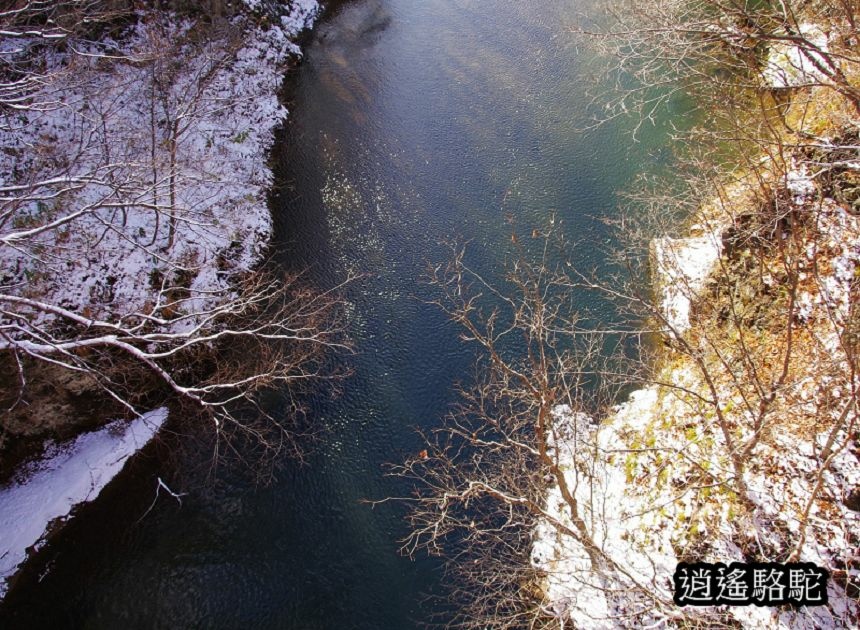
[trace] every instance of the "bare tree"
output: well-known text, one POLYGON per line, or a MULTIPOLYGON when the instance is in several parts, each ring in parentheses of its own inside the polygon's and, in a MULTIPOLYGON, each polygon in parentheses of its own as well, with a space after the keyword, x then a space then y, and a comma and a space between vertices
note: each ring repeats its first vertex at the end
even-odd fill
MULTIPOLYGON (((641 183, 617 229, 616 274, 602 276, 561 263, 552 266, 542 246, 516 251, 504 283, 489 283, 467 266, 461 252, 433 275, 442 292, 440 304, 482 353, 474 384, 440 428, 425 435, 427 447, 394 471, 415 481, 415 496, 407 497, 414 531, 403 547, 410 554, 422 549, 447 557, 465 612, 454 624, 466 627, 615 626, 668 625, 718 627, 751 622, 741 610, 681 609, 672 603, 671 573, 677 560, 816 561, 827 565, 836 577, 830 592, 852 619, 859 615, 851 571, 859 563, 846 530, 857 502, 851 483, 858 414, 856 271, 860 266, 860 224, 857 219, 857 6, 850 2, 715 2, 625 2, 612 5, 608 26, 588 34, 620 72, 608 117, 638 113, 640 126, 656 118, 658 110, 680 94, 689 99, 702 124, 677 134, 681 157, 672 182, 641 183), (575 313, 574 298, 593 291, 614 303, 621 326, 602 323, 575 313), (639 399, 614 407, 620 392, 641 386, 639 399)), ((837 613, 826 609, 794 612, 820 625, 837 613)))
POLYGON ((52 83, 60 69, 44 67, 39 49, 65 47, 72 53, 113 56, 118 52, 93 40, 100 28, 107 28, 132 14, 130 3, 99 0, 72 0, 60 3, 41 0, 27 0, 9 3, 7 8, 0 10, 0 28, 2 32, 3 47, 0 56, 0 112, 7 116, 9 111, 30 111, 57 108, 60 103, 58 94, 45 91, 45 86, 52 83))
MULTIPOLYGON (((736 186, 723 207, 716 200, 707 215, 715 224, 735 226, 705 236, 659 241, 664 249, 659 261, 642 244, 654 227, 625 221, 624 230, 637 247, 623 250, 619 276, 598 278, 565 264, 563 242, 556 252, 549 246, 554 228, 534 235, 531 247, 519 245, 503 282, 493 284, 469 267, 460 249, 448 265, 434 268, 432 282, 442 290, 438 305, 463 328, 463 340, 477 345, 481 354, 472 385, 462 389, 462 400, 438 429, 424 433, 426 448, 392 471, 414 482, 415 496, 399 498, 410 505, 412 532, 402 549, 411 555, 421 550, 447 558, 454 594, 464 607, 454 625, 466 627, 538 627, 571 621, 565 603, 553 599, 552 581, 602 593, 619 625, 676 622, 709 626, 733 623, 724 611, 685 611, 674 605, 664 558, 654 550, 649 570, 647 544, 641 562, 619 550, 616 513, 624 513, 616 487, 609 496, 608 470, 627 470, 631 505, 643 511, 624 517, 634 523, 646 513, 665 513, 667 527, 681 529, 678 559, 700 559, 730 543, 750 557, 771 561, 806 559, 810 514, 843 499, 844 484, 824 483, 838 455, 844 455, 855 434, 857 407, 855 313, 848 296, 821 271, 833 265, 831 224, 840 212, 815 194, 797 200, 786 187, 764 207, 740 204, 736 186), (611 421, 620 392, 633 386, 649 388, 659 395, 650 412, 654 422, 618 435, 611 421), (802 468, 812 485, 782 495, 792 497, 773 514, 775 486, 784 491, 791 478, 769 479, 788 440, 808 454, 802 468), (595 292, 616 303, 620 324, 595 330, 594 319, 577 314, 574 304, 586 292, 595 292), (688 319, 680 319, 648 279, 652 269, 689 304, 688 319), (716 238, 714 257, 698 278, 687 269, 691 244, 716 238), (699 533, 716 527, 710 505, 731 506, 732 520, 721 525, 731 533, 708 540, 699 533), (690 501, 701 509, 683 522, 670 516, 690 501), (787 215, 777 222, 771 214, 784 201, 787 215), (817 307, 800 307, 812 298, 817 307)), ((836 545, 831 561, 840 561, 839 517, 815 522, 815 545, 836 545)))
POLYGON ((847 99, 857 113, 860 100, 853 77, 860 59, 856 50, 858 5, 854 0, 818 1, 749 2, 730 0, 710 0, 694 3, 678 0, 661 0, 645 3, 633 0, 609 4, 596 29, 575 29, 587 35, 619 72, 618 92, 606 98, 610 109, 620 116, 630 111, 639 112, 643 121, 652 120, 656 112, 678 94, 693 96, 693 104, 707 107, 716 99, 724 103, 741 98, 751 106, 750 92, 761 95, 762 88, 800 90, 813 87, 822 87, 847 99))
POLYGON ((639 591, 653 607, 667 609, 670 605, 601 547, 594 526, 594 505, 581 499, 590 483, 589 471, 595 452, 590 445, 592 419, 600 416, 617 397, 618 389, 635 377, 625 372, 632 364, 618 360, 629 337, 642 333, 631 326, 598 331, 580 321, 573 307, 575 283, 558 251, 565 247, 552 226, 544 233, 533 232, 534 248, 519 247, 504 279, 498 284, 490 283, 466 264, 463 249, 456 251, 451 263, 433 269, 431 282, 441 290, 438 305, 462 328, 464 341, 477 344, 481 358, 476 367, 474 385, 462 389, 462 399, 440 427, 426 434, 426 448, 392 472, 415 482, 415 495, 401 499, 411 505, 410 517, 413 529, 402 550, 410 555, 421 549, 448 558, 454 595, 463 607, 455 625, 466 627, 542 627, 553 618, 542 591, 544 572, 531 564, 533 533, 539 522, 582 545, 597 580, 612 579, 639 591), (560 513, 546 505, 546 487, 558 487, 563 508, 560 513))
MULTIPOLYGON (((29 371, 48 364, 90 378, 120 409, 136 414, 148 398, 146 390, 161 390, 206 412, 221 436, 238 434, 257 441, 272 455, 294 447, 289 419, 272 417, 257 401, 259 390, 279 386, 295 394, 305 383, 334 376, 325 366, 328 351, 347 349, 338 287, 316 292, 301 278, 277 273, 260 261, 269 223, 265 199, 271 173, 253 165, 263 158, 267 132, 237 127, 234 110, 270 107, 269 118, 278 119, 280 107, 269 103, 274 85, 262 84, 251 52, 237 59, 245 26, 241 20, 214 24, 152 10, 132 14, 124 2, 97 0, 54 3, 32 1, 15 3, 0 13, 0 139, 4 152, 0 196, 0 352, 16 366, 17 392, 11 407, 25 403, 29 371), (115 37, 94 40, 110 30, 115 37)), ((262 41, 262 55, 286 54, 287 45, 262 41)))
MULTIPOLYGON (((115 320, 100 320, 51 304, 11 294, 0 294, 4 322, 0 331, 0 351, 10 353, 19 367, 20 387, 26 386, 25 357, 50 362, 92 377, 101 385, 105 393, 135 414, 138 392, 128 391, 121 379, 126 369, 114 364, 140 364, 177 395, 207 411, 218 428, 254 432, 263 440, 264 430, 248 425, 234 414, 240 403, 252 405, 259 419, 278 424, 276 420, 255 402, 254 393, 264 387, 289 386, 324 377, 325 349, 346 348, 342 328, 336 317, 340 301, 336 292, 318 293, 302 288, 297 278, 269 277, 261 271, 244 282, 242 293, 209 309, 183 312, 186 304, 194 298, 182 297, 182 287, 163 285, 150 309, 128 313, 115 320), (39 324, 35 315, 51 315, 50 324, 39 324)), ((286 429, 280 432, 282 440, 290 435, 286 429)))

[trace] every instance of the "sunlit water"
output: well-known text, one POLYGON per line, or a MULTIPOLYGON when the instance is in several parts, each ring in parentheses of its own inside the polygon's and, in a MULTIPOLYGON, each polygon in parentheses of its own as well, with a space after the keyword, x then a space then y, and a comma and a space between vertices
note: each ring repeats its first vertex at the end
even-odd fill
POLYGON ((158 455, 139 463, 61 535, 9 597, 0 626, 30 628, 357 628, 397 630, 416 627, 435 608, 420 604, 424 595, 442 593, 442 575, 435 561, 400 557, 397 543, 406 533, 402 510, 387 504, 372 509, 361 500, 403 495, 409 488, 382 473, 385 462, 397 462, 420 447, 413 428, 434 426, 455 398, 454 384, 468 379, 474 350, 458 341, 458 330, 426 301, 432 291, 420 282, 427 266, 447 259, 446 242, 470 241, 470 260, 491 277, 502 268, 514 230, 525 236, 555 215, 578 244, 566 254, 583 268, 602 267, 598 246, 609 237, 604 221, 616 213, 617 192, 630 185, 634 174, 659 161, 666 142, 666 130, 648 128, 632 146, 626 120, 583 134, 593 114, 589 92, 597 87, 588 58, 569 31, 590 8, 578 1, 444 0, 358 0, 333 7, 309 39, 305 63, 289 77, 286 91, 291 117, 272 156, 279 185, 273 201, 278 261, 322 287, 334 286, 353 272, 367 274, 346 290, 356 354, 345 358, 354 371, 339 398, 311 400, 311 415, 330 429, 304 467, 287 462, 273 484, 264 488, 223 470, 214 484, 184 471, 194 467, 158 455), (146 515, 159 475, 187 493, 180 503, 163 495, 146 515))

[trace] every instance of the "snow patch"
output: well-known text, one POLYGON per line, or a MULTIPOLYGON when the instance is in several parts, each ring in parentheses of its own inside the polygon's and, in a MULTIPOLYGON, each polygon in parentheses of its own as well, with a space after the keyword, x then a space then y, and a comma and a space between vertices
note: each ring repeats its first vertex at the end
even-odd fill
POLYGON ((286 32, 289 37, 294 37, 306 28, 310 28, 320 12, 320 7, 317 0, 293 0, 291 4, 291 11, 287 14, 281 17, 281 23, 286 32))
MULTIPOLYGON (((631 582, 617 577, 611 569, 613 561, 623 565, 631 579, 648 586, 655 596, 671 600, 667 576, 671 576, 677 563, 672 547, 668 529, 651 531, 654 553, 642 554, 641 530, 656 507, 632 502, 626 493, 627 479, 623 466, 613 465, 605 455, 618 449, 624 442, 609 426, 599 429, 582 413, 574 413, 563 404, 554 410, 555 430, 561 439, 557 448, 554 440, 550 454, 558 453, 560 466, 565 472, 566 484, 571 488, 591 537, 601 554, 595 559, 580 541, 558 529, 554 521, 576 531, 571 515, 571 508, 564 500, 557 484, 549 489, 544 510, 549 517, 540 520, 533 533, 531 564, 544 573, 543 589, 549 612, 559 618, 575 620, 577 627, 605 630, 619 627, 618 617, 628 613, 625 602, 631 593, 631 582), (632 513, 641 509, 645 514, 632 517, 632 513), (570 441, 575 434, 577 443, 570 441)), ((647 388, 633 393, 627 403, 619 408, 618 414, 645 421, 651 418, 657 397, 656 388, 647 388)), ((654 616, 645 615, 641 622, 656 622, 659 618, 655 610, 654 616)))
MULTIPOLYGON (((555 434, 549 444, 576 499, 578 514, 599 554, 592 552, 575 533, 577 525, 557 483, 548 487, 544 513, 532 533, 531 564, 542 573, 543 609, 568 625, 585 628, 665 627, 682 618, 707 622, 714 613, 726 614, 743 627, 807 629, 853 627, 860 613, 860 606, 843 581, 859 576, 856 539, 860 516, 846 501, 860 486, 860 450, 844 427, 829 437, 830 426, 839 427, 841 409, 850 398, 849 370, 839 341, 856 307, 856 285, 860 263, 860 220, 830 198, 811 205, 814 185, 804 167, 793 166, 784 183, 799 212, 814 214, 800 254, 805 261, 816 261, 816 275, 803 270, 795 317, 814 333, 817 342, 804 352, 804 370, 783 391, 773 414, 788 414, 787 426, 760 441, 744 464, 748 502, 738 497, 739 488, 715 482, 734 476, 729 449, 714 407, 706 402, 712 396, 696 364, 683 355, 670 355, 657 380, 668 385, 651 385, 634 392, 596 427, 564 406, 555 409, 555 434), (785 610, 755 607, 679 608, 672 603, 672 577, 680 557, 712 562, 743 561, 751 549, 772 560, 783 560, 796 548, 801 562, 813 562, 835 572, 828 586, 829 605, 785 610), (833 451, 824 471, 822 454, 829 439, 842 446, 833 451), (813 501, 813 481, 821 470, 822 486, 813 501), (805 539, 798 538, 805 523, 805 539)), ((684 239, 661 238, 651 242, 658 298, 667 318, 679 333, 690 328, 690 306, 720 257, 722 229, 711 229, 706 236, 684 239)), ((730 377, 713 379, 727 428, 743 444, 751 435, 755 414, 730 377)), ((765 285, 774 286, 776 269, 764 269, 765 285)))
POLYGON ((654 239, 651 244, 651 252, 658 293, 662 296, 661 305, 663 314, 669 324, 680 334, 690 328, 690 311, 692 301, 703 287, 710 272, 722 253, 722 243, 716 235, 705 236, 676 239, 668 237, 654 239))
POLYGON ((771 46, 763 72, 764 79, 769 86, 776 88, 784 88, 799 87, 822 82, 827 78, 816 68, 815 64, 828 65, 823 55, 828 55, 828 39, 826 35, 818 26, 810 24, 799 24, 799 36, 807 40, 811 45, 800 46, 791 42, 779 43, 771 46))
POLYGON ((77 505, 94 500, 105 486, 122 470, 127 460, 149 442, 166 420, 168 410, 160 408, 128 422, 120 420, 113 422, 99 430, 81 435, 68 444, 48 447, 41 459, 28 465, 15 481, 0 490, 0 598, 6 593, 7 582, 26 559, 30 548, 42 544, 51 524, 58 519, 65 520, 77 505))

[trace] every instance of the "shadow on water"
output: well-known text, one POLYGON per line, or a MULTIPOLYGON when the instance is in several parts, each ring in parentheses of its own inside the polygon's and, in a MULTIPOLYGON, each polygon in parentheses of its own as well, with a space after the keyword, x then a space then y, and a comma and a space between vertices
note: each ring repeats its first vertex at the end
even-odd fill
POLYGON ((385 462, 397 462, 420 447, 413 427, 434 425, 454 400, 454 383, 468 379, 474 355, 436 308, 425 303, 431 290, 419 281, 429 264, 447 260, 446 241, 469 241, 472 264, 492 278, 502 270, 513 229, 527 235, 554 213, 576 245, 566 253, 581 268, 602 268, 599 247, 610 238, 602 219, 616 213, 616 195, 668 140, 663 126, 651 129, 631 148, 624 120, 583 135, 589 116, 587 59, 576 48, 568 29, 584 8, 581 2, 554 0, 539 3, 502 0, 358 0, 336 3, 307 41, 305 62, 288 79, 285 92, 291 116, 272 154, 277 186, 272 201, 277 262, 321 287, 331 287, 354 273, 366 274, 346 289, 356 354, 348 359, 354 371, 339 397, 311 400, 311 415, 330 430, 304 467, 287 461, 272 485, 261 487, 227 469, 213 485, 192 472, 209 454, 189 455, 179 463, 159 452, 139 462, 79 517, 45 553, 52 569, 42 577, 42 568, 24 578, 3 609, 4 627, 169 628, 357 628, 397 630, 416 627, 432 611, 420 604, 424 594, 441 592, 443 576, 434 560, 411 561, 397 554, 398 541, 407 533, 400 508, 387 504, 372 509, 360 500, 403 495, 410 488, 382 474, 385 462), (181 504, 163 496, 142 521, 137 522, 151 502, 158 475, 188 492, 181 504))

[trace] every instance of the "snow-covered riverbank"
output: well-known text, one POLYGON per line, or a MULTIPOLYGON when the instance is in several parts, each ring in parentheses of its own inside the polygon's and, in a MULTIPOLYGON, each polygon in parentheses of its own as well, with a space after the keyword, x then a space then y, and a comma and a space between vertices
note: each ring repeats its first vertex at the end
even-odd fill
MULTIPOLYGON (((531 562, 540 574, 544 612, 573 627, 610 629, 635 627, 856 628, 860 622, 860 446, 857 430, 857 331, 860 279, 860 200, 857 196, 857 106, 846 94, 848 62, 833 50, 856 45, 853 17, 841 24, 833 13, 810 13, 809 18, 773 35, 767 54, 758 62, 761 82, 755 91, 777 99, 784 128, 750 137, 760 143, 760 154, 739 147, 738 167, 726 171, 711 198, 701 199, 687 238, 660 237, 651 242, 651 269, 656 297, 649 313, 663 334, 660 356, 641 387, 597 422, 565 406, 555 408, 555 437, 549 445, 563 472, 548 488, 544 513, 534 530, 531 562), (714 601, 728 591, 729 572, 700 582, 705 596, 691 605, 678 592, 688 575, 675 574, 678 563, 811 563, 828 571, 827 602, 802 600, 811 605, 746 604, 735 597, 714 601), (565 501, 560 485, 574 489, 565 501)), ((773 112, 765 106, 748 114, 768 121, 773 112)), ((753 588, 763 593, 764 585, 753 580, 753 588)), ((733 124, 753 124, 740 116, 733 124)))
MULTIPOLYGON (((52 49, 39 34, 0 38, 0 49, 11 59, 43 64, 43 85, 0 119, 0 277, 4 302, 21 310, 3 314, 4 339, 16 339, 1 349, 40 358, 35 341, 59 345, 51 333, 69 323, 103 326, 161 326, 166 336, 205 324, 215 309, 235 295, 242 276, 260 263, 270 236, 272 221, 266 202, 273 176, 267 162, 275 131, 288 114, 277 98, 287 64, 302 54, 294 40, 312 25, 321 8, 315 0, 294 0, 280 5, 281 14, 255 0, 245 0, 247 10, 201 33, 200 22, 152 9, 141 12, 123 32, 94 41, 75 40, 52 49), (168 314, 163 309, 165 299, 175 303, 168 314)), ((0 492, 0 595, 32 549, 81 502, 94 500, 132 455, 154 436, 168 415, 161 409, 138 415, 132 422, 117 421, 60 447, 50 447, 40 460, 24 467, 0 492)), ((62 349, 65 365, 74 372, 77 351, 62 349)), ((27 390, 12 407, 27 407, 27 390)))
MULTIPOLYGON (((16 219, 0 231, 0 261, 3 267, 3 282, 25 297, 60 306, 89 317, 116 318, 147 311, 165 285, 187 291, 186 311, 203 311, 232 291, 232 281, 259 262, 272 228, 266 197, 273 178, 267 160, 275 129, 288 113, 277 99, 287 62, 301 53, 292 40, 312 23, 319 9, 315 0, 292 2, 278 24, 267 23, 251 14, 233 17, 223 36, 218 31, 201 44, 190 20, 154 11, 145 13, 118 39, 87 43, 76 55, 62 49, 45 57, 51 82, 31 97, 42 105, 6 117, 0 130, 0 186, 16 219), (27 195, 14 200, 18 187, 27 187, 27 195)), ((31 43, 21 39, 3 41, 8 50, 26 51, 31 43)), ((36 318, 51 319, 55 315, 42 311, 36 318)), ((193 326, 194 318, 183 320, 181 326, 193 326)))
POLYGON ((30 549, 38 549, 45 541, 45 537, 56 524, 69 518, 76 506, 96 499, 100 492, 123 468, 128 459, 146 445, 156 434, 167 418, 167 410, 162 408, 146 414, 130 422, 118 420, 97 431, 83 434, 69 443, 58 445, 48 444, 41 458, 25 466, 7 486, 0 488, 0 598, 6 593, 7 583, 26 559, 30 549))
MULTIPOLYGON (((540 521, 534 533, 532 565, 542 572, 546 611, 583 628, 625 628, 634 623, 658 627, 683 619, 692 623, 733 623, 742 627, 807 629, 852 627, 860 614, 856 594, 860 517, 856 498, 860 480, 860 451, 846 419, 852 412, 850 371, 841 340, 853 315, 851 294, 860 265, 860 220, 831 199, 812 203, 813 183, 798 170, 791 170, 785 185, 799 212, 808 213, 811 223, 803 234, 801 271, 793 333, 794 355, 785 349, 779 319, 775 337, 767 341, 765 324, 741 332, 755 348, 744 350, 745 361, 764 360, 763 371, 778 357, 789 367, 778 397, 759 402, 734 359, 730 324, 717 331, 703 330, 709 323, 700 319, 691 330, 691 305, 718 300, 717 284, 752 284, 733 305, 740 313, 762 298, 749 278, 738 277, 721 246, 730 220, 707 236, 656 240, 652 245, 659 305, 673 329, 668 335, 683 335, 688 345, 703 337, 708 344, 723 343, 714 357, 702 352, 699 362, 684 352, 667 350, 654 384, 635 391, 599 424, 565 406, 555 409, 556 438, 550 445, 574 494, 591 539, 604 555, 596 560, 583 543, 552 524, 557 521, 573 529, 569 506, 557 484, 549 487, 545 507, 548 517, 540 521), (826 567, 834 574, 828 585, 829 605, 788 609, 751 606, 685 608, 673 605, 673 574, 680 561, 745 562, 752 556, 783 563, 788 557, 826 567), (728 442, 723 426, 739 445, 757 438, 755 415, 765 404, 771 405, 767 433, 743 458, 744 491, 727 481, 738 474, 730 454, 737 444, 728 442)), ((762 289, 770 296, 780 269, 778 261, 761 255, 762 289)))

